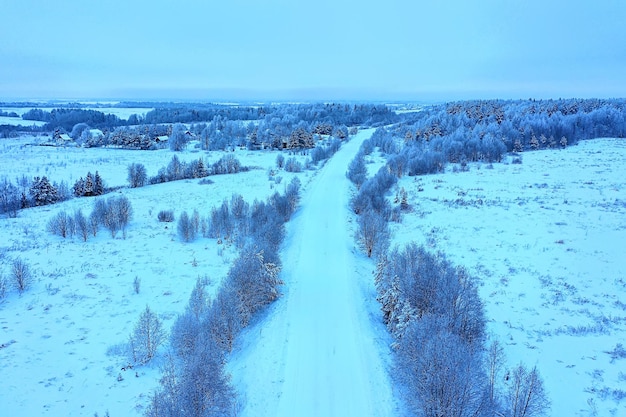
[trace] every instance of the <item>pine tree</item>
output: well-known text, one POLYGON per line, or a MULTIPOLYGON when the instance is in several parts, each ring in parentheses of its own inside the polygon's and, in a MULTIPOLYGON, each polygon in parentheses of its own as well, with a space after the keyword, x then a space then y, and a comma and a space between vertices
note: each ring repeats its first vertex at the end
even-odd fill
POLYGON ((208 176, 208 171, 204 162, 202 158, 198 158, 198 163, 196 169, 196 178, 203 178, 207 176, 208 176))
POLYGON ((99 171, 96 171, 94 179, 94 195, 103 195, 105 191, 104 186, 103 180, 102 179, 98 172, 99 171))
POLYGON ((93 196, 95 195, 94 190, 94 179, 90 171, 88 173, 85 180, 83 190, 83 196, 93 196))
POLYGON ((81 176, 76 182, 73 187, 73 192, 75 196, 79 197, 84 196, 85 185, 85 181, 81 176))
POLYGON ((32 184, 30 189, 30 193, 34 202, 36 206, 40 206, 44 205, 53 204, 58 201, 58 191, 49 181, 46 176, 40 177, 35 177, 32 184))

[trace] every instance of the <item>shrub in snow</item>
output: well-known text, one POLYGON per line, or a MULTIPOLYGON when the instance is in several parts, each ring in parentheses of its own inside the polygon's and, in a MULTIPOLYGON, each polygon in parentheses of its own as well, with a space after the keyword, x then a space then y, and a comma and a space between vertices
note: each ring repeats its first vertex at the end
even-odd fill
POLYGON ((141 279, 137 276, 136 275, 133 281, 133 289, 136 295, 140 293, 141 279))
POLYGON ((285 163, 285 168, 284 166, 285 171, 290 172, 297 173, 302 172, 302 165, 295 157, 291 157, 290 159, 289 157, 285 163))
POLYGON ((174 214, 173 210, 160 210, 157 216, 159 222, 173 222, 174 220, 174 214))
POLYGON ((17 258, 12 261, 11 266, 11 274, 14 285, 17 291, 21 294, 25 291, 31 286, 32 282, 32 276, 30 268, 26 263, 19 258, 17 258))
POLYGON ((285 163, 285 159, 283 155, 282 154, 278 154, 276 158, 276 165, 278 169, 282 169, 283 168, 285 163))
POLYGON ((154 356, 159 346, 165 341, 166 337, 161 321, 155 313, 147 306, 141 314, 129 338, 129 348, 132 362, 136 364, 144 364, 150 361, 154 356))
POLYGON ((432 254, 422 246, 411 243, 401 249, 395 248, 380 262, 375 278, 379 300, 382 304, 383 318, 392 333, 401 338, 401 329, 407 321, 430 314, 448 317, 447 330, 471 342, 483 342, 485 335, 485 320, 482 302, 479 297, 476 282, 463 268, 455 267, 441 254, 432 254), (407 311, 411 311, 411 317, 406 318, 407 311))
POLYGON ((247 169, 241 165, 240 161, 231 154, 227 154, 221 158, 211 166, 211 174, 216 175, 238 173, 247 169))

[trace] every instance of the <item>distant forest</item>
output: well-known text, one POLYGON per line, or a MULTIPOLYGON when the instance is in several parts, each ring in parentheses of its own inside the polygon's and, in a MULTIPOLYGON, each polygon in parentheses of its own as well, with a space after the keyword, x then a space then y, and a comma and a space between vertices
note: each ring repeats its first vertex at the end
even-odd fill
MULTIPOLYGON (((312 104, 235 105, 184 103, 119 103, 117 107, 152 106, 145 116, 133 114, 126 120, 98 110, 82 108, 78 105, 69 104, 50 110, 35 107, 23 114, 22 119, 46 122, 44 126, 0 126, 0 136, 7 137, 21 133, 67 132, 81 146, 118 146, 137 149, 156 149, 158 136, 170 135, 176 123, 184 125, 185 131, 200 141, 202 149, 215 150, 246 146, 251 149, 296 147, 303 148, 315 147, 315 135, 332 135, 342 140, 350 127, 380 127, 371 140, 386 153, 403 155, 394 161, 403 168, 413 160, 409 175, 433 172, 442 169, 444 162, 499 161, 505 153, 550 148, 561 148, 585 139, 600 137, 624 137, 626 133, 626 99, 594 99, 532 100, 493 100, 454 102, 420 107, 419 111, 403 113, 395 111, 395 107, 381 104, 316 103, 312 104), (103 134, 96 137, 90 137, 86 128, 102 130, 103 134), (425 163, 415 163, 417 154, 425 163)), ((0 103, 0 107, 15 106, 15 103, 0 103)))

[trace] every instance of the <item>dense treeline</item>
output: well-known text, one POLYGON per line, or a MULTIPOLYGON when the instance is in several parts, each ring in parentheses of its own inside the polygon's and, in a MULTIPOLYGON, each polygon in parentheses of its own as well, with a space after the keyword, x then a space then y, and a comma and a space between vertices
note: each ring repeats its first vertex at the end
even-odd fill
POLYGON ((126 121, 122 120, 118 117, 112 114, 106 114, 102 112, 94 110, 76 109, 52 109, 50 112, 37 108, 25 112, 22 116, 22 120, 30 120, 47 122, 46 129, 51 131, 58 128, 62 128, 67 131, 71 131, 74 125, 81 123, 85 123, 94 128, 109 128, 126 124, 126 121))
POLYGON ((463 268, 455 266, 441 253, 434 254, 414 243, 389 250, 388 221, 393 220, 399 221, 402 211, 410 209, 405 190, 399 189, 391 206, 389 191, 408 168, 396 161, 403 151, 394 140, 389 140, 380 132, 365 143, 348 168, 347 176, 357 188, 350 205, 358 217, 355 238, 367 256, 377 259, 375 283, 384 321, 394 339, 393 345, 399 378, 407 392, 406 398, 409 408, 414 415, 431 417, 448 416, 484 416, 529 417, 543 414, 550 405, 537 368, 529 370, 522 364, 510 370, 504 370, 504 351, 497 340, 487 346, 486 323, 483 304, 478 294, 477 281, 463 268), (368 179, 364 158, 376 145, 388 152, 388 162, 372 177, 368 179))
MULTIPOLYGON (((85 109, 76 104, 72 108, 67 105, 49 110, 35 106, 21 116, 23 120, 41 121, 47 123, 40 131, 52 131, 58 128, 68 132, 78 123, 84 123, 93 128, 112 130, 121 126, 152 125, 182 123, 189 124, 210 122, 216 120, 244 122, 249 121, 264 121, 276 124, 275 120, 280 120, 282 124, 291 128, 299 123, 338 126, 378 126, 395 122, 400 120, 394 111, 384 105, 362 104, 284 104, 268 106, 242 106, 211 104, 150 103, 157 107, 149 111, 144 116, 131 115, 128 120, 121 119, 115 115, 92 109, 85 109)), ((331 134, 326 131, 315 133, 331 134)))
POLYGON ((531 150, 563 148, 582 140, 600 137, 615 137, 622 138, 626 136, 626 100, 613 100, 501 101, 474 101, 451 103, 427 107, 423 111, 404 116, 404 122, 376 131, 371 140, 371 145, 378 147, 388 155, 389 169, 397 175, 418 175, 441 172, 447 163, 465 163, 478 161, 499 162, 507 152, 521 152, 531 150))

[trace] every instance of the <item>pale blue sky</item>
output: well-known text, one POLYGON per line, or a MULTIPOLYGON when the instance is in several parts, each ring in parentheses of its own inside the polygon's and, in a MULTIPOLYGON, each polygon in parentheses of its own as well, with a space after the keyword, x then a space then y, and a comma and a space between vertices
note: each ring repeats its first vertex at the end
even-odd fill
POLYGON ((303 2, 296 0, 182 0, 162 1, 118 0, 5 0, 0 8, 3 18, 0 27, 0 100, 41 98, 216 99, 400 99, 429 100, 467 98, 626 97, 626 0, 384 0, 324 0, 303 2))

